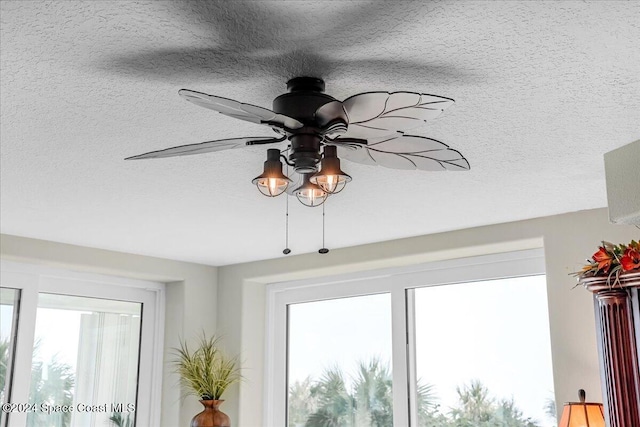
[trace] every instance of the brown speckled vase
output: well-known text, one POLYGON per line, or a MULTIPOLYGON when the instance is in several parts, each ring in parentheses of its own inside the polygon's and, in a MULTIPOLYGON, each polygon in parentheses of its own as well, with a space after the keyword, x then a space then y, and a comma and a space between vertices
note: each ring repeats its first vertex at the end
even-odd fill
POLYGON ((230 427, 230 418, 225 413, 221 412, 218 408, 225 400, 200 400, 200 403, 205 407, 203 411, 195 416, 192 420, 190 426, 193 427, 230 427))

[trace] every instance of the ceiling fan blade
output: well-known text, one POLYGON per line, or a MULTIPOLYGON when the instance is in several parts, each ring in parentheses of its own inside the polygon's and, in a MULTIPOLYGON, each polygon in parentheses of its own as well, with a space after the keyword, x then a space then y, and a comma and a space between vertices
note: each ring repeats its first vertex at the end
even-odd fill
POLYGON ((242 103, 234 100, 185 89, 181 89, 178 94, 185 99, 199 106, 210 109, 235 118, 255 123, 278 127, 287 130, 292 130, 302 128, 303 124, 297 120, 284 115, 275 113, 271 110, 261 107, 249 104, 242 103))
POLYGON ((179 146, 146 153, 126 158, 125 160, 132 160, 170 157, 199 154, 243 147, 253 145, 277 143, 283 141, 287 138, 283 136, 279 138, 267 137, 253 137, 237 138, 217 140, 179 146))
POLYGON ((412 135, 402 135, 385 138, 369 140, 366 147, 379 151, 402 154, 411 153, 419 153, 436 151, 448 148, 446 144, 434 139, 422 136, 412 135))
POLYGON ((375 166, 376 164, 375 160, 370 156, 369 151, 364 148, 367 144, 367 140, 361 139, 339 137, 339 138, 325 140, 324 143, 328 145, 334 145, 337 149, 337 153, 339 158, 362 164, 375 166))
MULTIPOLYGON (((461 171, 470 169, 469 163, 459 151, 450 148, 444 143, 430 138, 413 135, 401 135, 378 140, 372 140, 367 144, 354 149, 355 145, 342 147, 338 144, 339 157, 358 163, 381 166, 394 169, 416 169, 426 171, 461 171)), ((340 138, 333 141, 339 142, 340 138)))
POLYGON ((396 133, 412 129, 439 116, 443 110, 454 103, 452 99, 433 95, 401 91, 403 92, 370 92, 354 95, 342 102, 349 118, 349 125, 348 130, 343 137, 370 139, 387 137, 396 133))
POLYGON ((357 163, 373 166, 377 165, 376 161, 371 157, 368 150, 364 147, 354 148, 346 146, 336 145, 338 157, 342 159, 357 163))
POLYGON ((347 130, 348 118, 347 114, 341 102, 339 101, 333 101, 325 104, 318 108, 314 114, 319 127, 324 130, 327 137, 336 136, 342 134, 347 130))

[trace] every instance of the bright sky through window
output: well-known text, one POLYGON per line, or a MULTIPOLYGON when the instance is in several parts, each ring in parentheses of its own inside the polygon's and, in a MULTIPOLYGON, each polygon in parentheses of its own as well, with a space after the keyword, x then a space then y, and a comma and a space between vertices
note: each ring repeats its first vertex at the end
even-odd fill
MULTIPOLYGON (((481 383, 496 408, 505 400, 512 400, 525 418, 531 418, 540 427, 553 427, 556 421, 546 413, 554 397, 545 276, 526 277, 417 288, 407 292, 414 292, 415 302, 416 357, 417 377, 421 384, 432 385, 432 394, 442 415, 450 416, 452 409, 459 407, 458 386, 462 389, 475 381, 481 383)), ((391 327, 391 294, 381 294, 293 304, 289 305, 289 387, 306 379, 317 385, 328 369, 336 368, 344 374, 347 389, 357 383, 358 363, 378 359, 391 371, 392 334, 391 327)), ((301 411, 290 394, 289 413, 301 411)))

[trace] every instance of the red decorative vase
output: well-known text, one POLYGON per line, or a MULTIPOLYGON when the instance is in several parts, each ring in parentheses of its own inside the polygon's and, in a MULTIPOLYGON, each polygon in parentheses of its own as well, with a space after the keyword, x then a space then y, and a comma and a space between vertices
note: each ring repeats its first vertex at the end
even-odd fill
POLYGON ((205 407, 203 411, 195 416, 192 420, 190 426, 193 427, 230 427, 230 418, 225 413, 221 412, 218 408, 225 400, 200 400, 200 403, 205 407))

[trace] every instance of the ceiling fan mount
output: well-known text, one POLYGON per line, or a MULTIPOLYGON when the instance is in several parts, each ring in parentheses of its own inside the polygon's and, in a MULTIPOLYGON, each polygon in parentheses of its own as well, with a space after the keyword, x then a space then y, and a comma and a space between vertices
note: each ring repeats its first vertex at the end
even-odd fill
POLYGON ((178 95, 195 104, 235 118, 271 127, 279 135, 275 136, 234 138, 179 146, 134 156, 127 159, 160 158, 205 153, 247 146, 279 143, 289 140, 285 150, 269 149, 263 172, 252 181, 264 195, 273 197, 286 192, 291 195, 295 194, 302 203, 308 206, 319 206, 330 195, 342 190, 352 178, 340 169, 340 157, 354 162, 397 169, 414 169, 430 171, 460 171, 469 169, 469 163, 459 152, 436 140, 418 135, 407 135, 407 131, 439 116, 445 108, 453 104, 453 99, 432 95, 408 91, 392 92, 377 91, 361 93, 340 101, 324 93, 325 84, 322 79, 314 77, 296 77, 287 82, 288 92, 274 98, 272 110, 265 108, 199 92, 182 89, 178 95), (293 174, 287 176, 282 173, 281 159, 293 168, 293 174))
POLYGON ((308 91, 315 92, 325 92, 325 82, 321 78, 311 77, 296 77, 287 81, 287 90, 290 92, 308 91))

